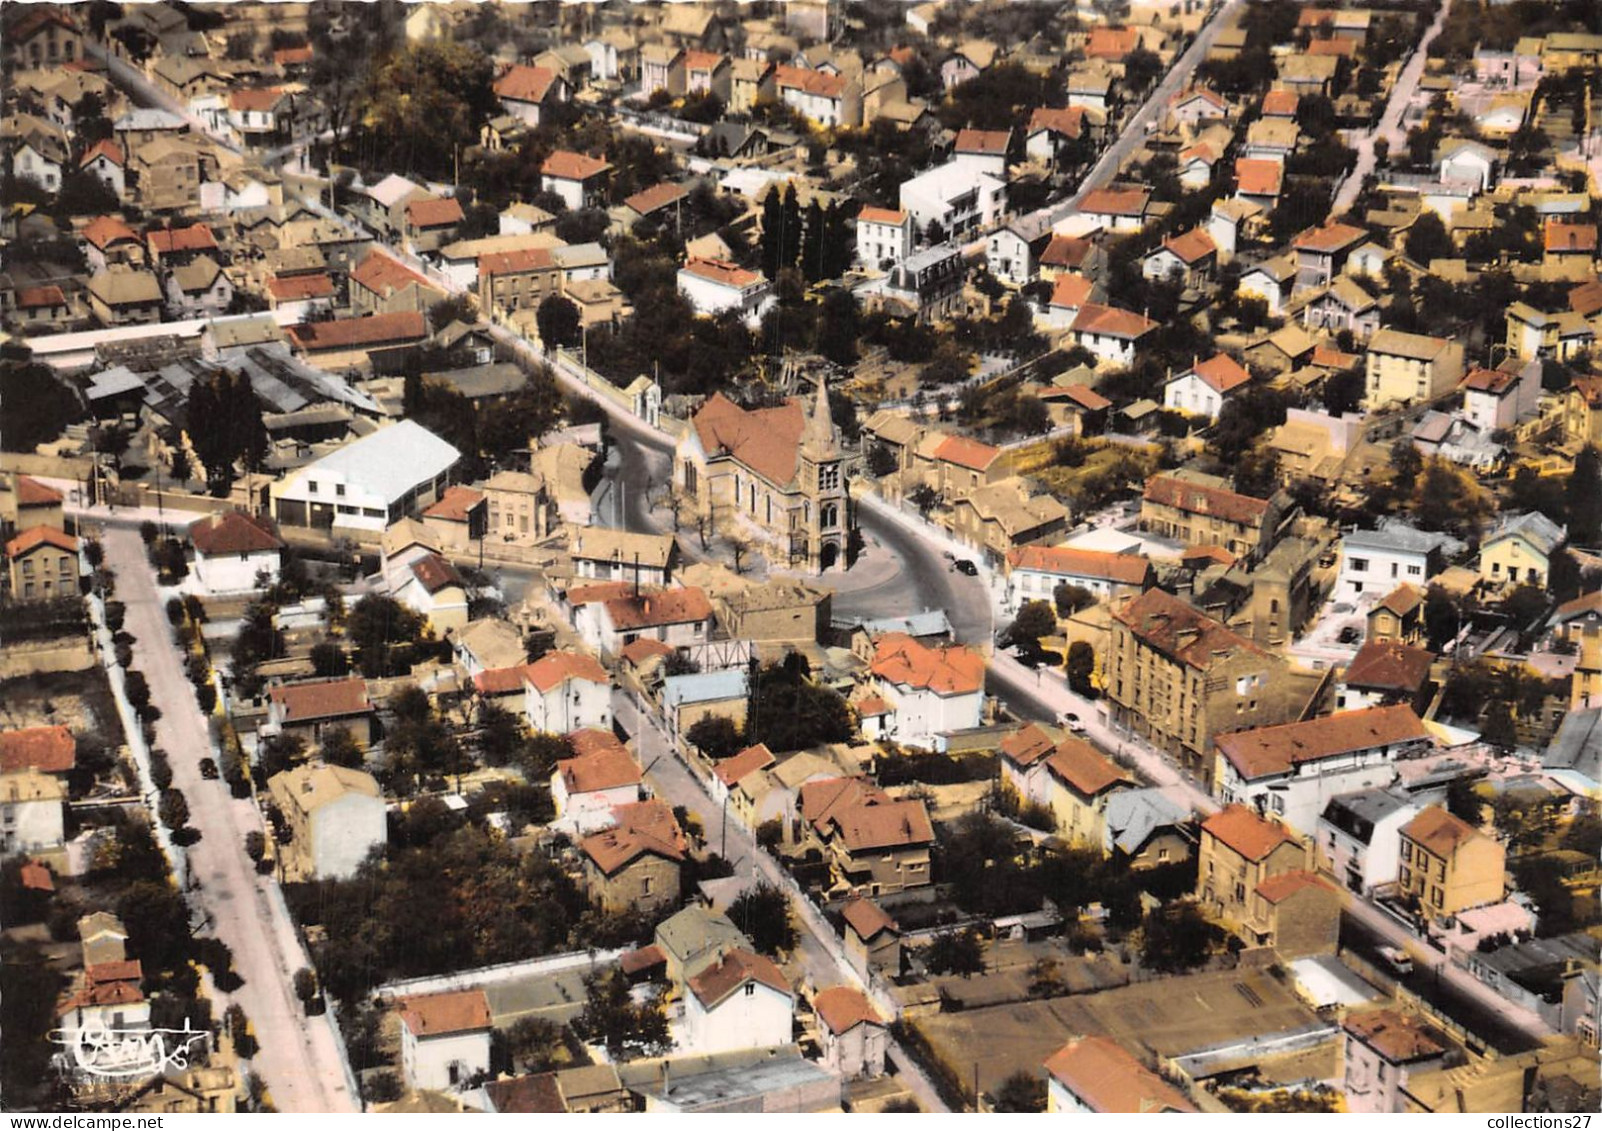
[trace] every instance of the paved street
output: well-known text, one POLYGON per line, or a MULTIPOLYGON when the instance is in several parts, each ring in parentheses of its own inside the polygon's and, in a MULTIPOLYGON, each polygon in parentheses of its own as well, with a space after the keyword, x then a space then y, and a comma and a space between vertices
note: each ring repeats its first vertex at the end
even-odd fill
POLYGON ((126 603, 126 630, 137 639, 134 665, 144 673, 162 716, 155 726, 156 744, 169 754, 175 786, 184 793, 201 840, 189 849, 193 906, 207 914, 213 932, 232 949, 234 964, 245 984, 229 997, 246 1011, 262 1048, 252 1063, 280 1112, 359 1112, 360 1104, 346 1086, 341 1053, 324 1018, 307 1018, 292 990, 293 972, 309 964, 280 900, 273 898, 272 881, 258 876, 244 849, 245 832, 263 828, 252 802, 234 800, 223 781, 203 779, 198 763, 213 752, 206 720, 200 712, 176 646, 135 519, 127 518, 115 525, 107 524, 103 539, 106 564, 117 573, 116 599, 126 603))
POLYGON ((1376 159, 1373 145, 1381 137, 1387 139, 1391 153, 1398 153, 1406 144, 1406 132, 1401 127, 1402 118, 1415 93, 1424 71, 1430 45, 1442 29, 1451 8, 1451 0, 1443 0, 1436 18, 1424 34, 1393 87, 1385 109, 1377 126, 1359 138, 1356 145, 1357 159, 1352 171, 1341 184, 1330 210, 1331 217, 1341 216, 1349 210, 1359 194, 1368 175, 1374 171, 1376 159))
MULTIPOLYGON (((812 903, 802 898, 774 860, 756 847, 752 834, 733 813, 726 815, 674 748, 655 717, 639 711, 630 695, 620 689, 613 692, 613 714, 636 742, 636 755, 646 770, 647 781, 657 796, 673 806, 682 806, 700 819, 708 847, 731 862, 737 874, 753 884, 763 879, 789 894, 799 941, 797 956, 805 977, 815 990, 843 984, 865 989, 862 979, 845 959, 838 938, 812 903)), ((899 1077, 925 1112, 949 1112, 925 1074, 894 1039, 889 1050, 898 1070, 899 1077)))

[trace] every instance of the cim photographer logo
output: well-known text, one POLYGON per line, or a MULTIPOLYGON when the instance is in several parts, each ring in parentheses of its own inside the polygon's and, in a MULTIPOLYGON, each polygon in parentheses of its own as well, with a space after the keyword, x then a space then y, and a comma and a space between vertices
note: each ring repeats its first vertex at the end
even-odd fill
POLYGON ((186 1018, 183 1029, 114 1029, 101 1025, 91 1025, 71 1030, 56 1030, 50 1035, 52 1040, 70 1053, 73 1063, 80 1072, 90 1076, 115 1079, 145 1078, 188 1068, 191 1046, 208 1038, 207 1032, 191 1029, 186 1018))

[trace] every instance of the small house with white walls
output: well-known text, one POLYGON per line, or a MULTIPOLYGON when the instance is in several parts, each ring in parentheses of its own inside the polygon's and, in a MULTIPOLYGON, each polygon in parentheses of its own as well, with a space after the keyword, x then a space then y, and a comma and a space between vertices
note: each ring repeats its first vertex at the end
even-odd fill
POLYGON ((885 1055, 889 1036, 886 1022, 861 990, 842 984, 820 991, 812 1001, 818 1021, 818 1035, 822 1066, 844 1079, 875 1078, 884 1075, 885 1055))
POLYGON ((593 656, 571 651, 550 652, 523 668, 524 715, 532 729, 541 732, 563 734, 586 728, 610 729, 612 725, 611 677, 593 656))
POLYGON ((856 218, 856 257, 859 263, 868 268, 882 268, 902 262, 912 253, 914 240, 913 219, 905 210, 863 206, 856 218))
POLYGON ((557 818, 586 829, 604 827, 612 823, 611 812, 615 807, 640 801, 643 776, 638 762, 611 730, 586 729, 573 732, 567 737, 575 752, 573 757, 559 760, 551 777, 551 792, 557 818))
POLYGON ((946 733, 980 726, 983 720, 985 661, 980 654, 964 646, 930 647, 903 633, 886 633, 875 640, 869 669, 877 696, 884 702, 888 712, 863 721, 864 734, 871 739, 885 737, 909 746, 942 749, 946 733))
POLYGON ((770 283, 761 273, 745 269, 726 261, 711 259, 692 259, 677 272, 677 288, 699 315, 714 316, 733 310, 748 319, 760 318, 775 301, 770 283))
POLYGON ((236 511, 205 517, 191 524, 188 533, 194 552, 194 577, 201 590, 209 595, 249 592, 274 585, 278 579, 285 545, 270 520, 236 511))
POLYGON ((1164 387, 1164 408, 1216 421, 1225 403, 1231 395, 1251 381, 1250 373, 1238 362, 1226 354, 1220 353, 1169 378, 1164 387))
POLYGON ((402 1065, 406 1084, 413 1091, 461 1091, 489 1074, 492 1022, 487 994, 481 988, 409 998, 400 1003, 402 1065))
POLYGON ((685 1051, 700 1055, 743 1049, 775 1048, 791 1043, 795 996, 786 977, 770 959, 739 947, 724 954, 721 959, 686 979, 682 1042, 685 1051))

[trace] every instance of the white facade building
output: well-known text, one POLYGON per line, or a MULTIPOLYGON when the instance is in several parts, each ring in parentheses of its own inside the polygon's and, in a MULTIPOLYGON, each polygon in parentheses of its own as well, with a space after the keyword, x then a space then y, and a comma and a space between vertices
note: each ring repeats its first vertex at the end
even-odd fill
POLYGON ((1343 537, 1341 564, 1335 589, 1336 601, 1353 602, 1366 593, 1381 598, 1404 582, 1422 589, 1427 581, 1444 566, 1446 559, 1464 551, 1464 544, 1444 534, 1420 531, 1402 522, 1385 519, 1377 531, 1352 531, 1343 537))
POLYGON ((487 995, 480 989, 410 998, 401 1003, 401 1050, 405 1082, 412 1090, 459 1091, 489 1073, 492 1024, 487 995))
POLYGON ((794 994, 784 976, 769 959, 746 950, 734 949, 687 980, 684 998, 683 1045, 686 1051, 699 1055, 735 1050, 779 1047, 791 1043, 794 994))
POLYGON ((0 775, 0 857, 57 847, 63 843, 66 788, 57 778, 32 768, 0 775))
POLYGON ((1384 790, 1375 789, 1333 797, 1317 822, 1314 836, 1320 860, 1333 878, 1348 890, 1367 896, 1379 885, 1395 882, 1400 861, 1400 830, 1420 812, 1420 806, 1404 797, 1384 790))
POLYGON ((604 668, 591 656, 573 652, 551 652, 524 668, 524 714, 531 728, 540 732, 562 734, 585 728, 611 729, 612 725, 611 680, 604 668))
POLYGON ((932 648, 903 633, 888 633, 878 638, 870 668, 876 692, 889 710, 876 721, 864 720, 864 732, 870 738, 887 737, 905 745, 943 750, 946 733, 977 727, 983 722, 984 680, 985 664, 982 656, 963 646, 932 648))
POLYGON ((878 268, 904 261, 912 252, 914 240, 913 219, 906 211, 867 206, 861 209, 856 219, 856 258, 859 263, 869 268, 878 268))
POLYGON ((902 183, 899 190, 900 209, 911 214, 921 235, 927 240, 929 225, 937 223, 948 239, 965 236, 996 226, 1006 206, 1006 181, 989 174, 977 172, 962 162, 952 161, 929 170, 902 183))
POLYGON ((272 516, 281 523, 304 526, 346 528, 380 532, 395 521, 438 500, 460 455, 456 448, 413 421, 403 420, 352 442, 271 486, 272 516))
POLYGON ((749 320, 758 320, 775 301, 770 283, 760 274, 721 260, 693 259, 677 272, 677 289, 691 304, 697 314, 715 316, 728 311, 736 311, 749 320))
POLYGON ((189 539, 194 549, 193 572, 197 583, 206 594, 244 593, 275 584, 278 580, 284 544, 268 521, 239 512, 230 512, 197 520, 189 527, 189 539))

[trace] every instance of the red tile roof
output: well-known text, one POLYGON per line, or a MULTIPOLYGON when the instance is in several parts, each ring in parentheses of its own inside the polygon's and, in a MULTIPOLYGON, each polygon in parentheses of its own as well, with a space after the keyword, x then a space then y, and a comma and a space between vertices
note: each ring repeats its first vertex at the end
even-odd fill
POLYGON ((1027 134, 1032 135, 1043 130, 1055 132, 1071 138, 1077 138, 1083 130, 1085 115, 1085 107, 1070 107, 1068 108, 1038 108, 1032 111, 1027 127, 1027 134))
POLYGON ((112 163, 120 167, 125 165, 125 157, 121 146, 111 139, 102 139, 85 151, 79 162, 80 167, 86 166, 98 158, 104 156, 112 163))
POLYGON ((188 535, 191 543, 199 553, 212 556, 264 552, 282 549, 284 544, 270 519, 259 518, 237 510, 197 520, 189 526, 188 535))
POLYGON ((1385 609, 1398 616, 1404 616, 1418 608, 1424 602, 1424 594, 1414 587, 1404 582, 1384 598, 1376 607, 1385 609))
POLYGON ((839 808, 831 815, 830 819, 847 851, 854 853, 931 844, 935 838, 924 802, 916 799, 869 803, 839 808))
POLYGON ((416 228, 443 227, 460 224, 465 218, 460 202, 454 197, 413 200, 406 205, 405 210, 407 222, 416 228))
POLYGON ((1203 514, 1241 525, 1256 526, 1264 520, 1270 510, 1270 500, 1245 495, 1207 484, 1165 475, 1149 478, 1143 497, 1149 502, 1173 507, 1184 512, 1203 514))
POLYGON ((564 150, 557 150, 550 154, 541 167, 541 174, 565 180, 585 181, 611 169, 606 161, 587 155, 564 150))
POLYGON ((231 90, 228 95, 228 102, 230 109, 243 112, 267 113, 273 111, 284 95, 284 91, 278 87, 231 90))
POLYGON ((557 762, 557 773, 561 776, 570 797, 577 794, 639 785, 642 779, 641 768, 630 753, 620 743, 614 747, 603 747, 557 762))
POLYGON ((275 50, 273 56, 274 63, 279 66, 285 67, 309 63, 313 60, 314 55, 312 47, 308 45, 297 47, 286 47, 275 50))
POLYGON ((269 689, 269 701, 282 708, 284 721, 290 723, 367 714, 372 711, 365 681, 358 677, 277 685, 269 689))
POLYGON ((331 298, 335 293, 334 281, 327 273, 317 273, 288 276, 271 276, 266 281, 266 289, 274 299, 284 302, 300 301, 317 298, 331 298))
POLYGON ((1166 656, 1202 671, 1208 670, 1219 657, 1242 652, 1265 654, 1258 646, 1180 599, 1159 589, 1152 589, 1133 599, 1114 616, 1144 643, 1166 656))
POLYGON ((1239 158, 1235 164, 1235 173, 1238 191, 1242 194, 1256 196, 1278 196, 1282 188, 1284 169, 1280 162, 1262 158, 1239 158))
POLYGON ((697 587, 644 590, 638 596, 630 593, 607 600, 605 605, 614 629, 618 631, 708 621, 714 615, 703 590, 697 587))
POLYGON ((30 769, 49 774, 67 773, 75 767, 75 740, 67 726, 52 725, 34 727, 0 733, 0 772, 11 773, 30 769))
POLYGON ((1063 547, 1024 546, 1008 551, 1007 560, 1011 568, 1072 576, 1103 579, 1125 585, 1143 585, 1151 573, 1150 561, 1141 555, 1063 547))
POLYGON ((602 685, 609 685, 611 681, 607 672, 593 656, 583 653, 567 651, 557 651, 548 653, 525 667, 525 679, 543 694, 571 680, 581 680, 602 685))
POLYGON ((1427 680, 1435 657, 1430 651, 1395 641, 1369 641, 1363 645, 1346 669, 1342 679, 1346 686, 1404 692, 1410 695, 1417 692, 1427 680))
POLYGON ((1079 211, 1085 214, 1145 217, 1150 196, 1149 190, 1138 189, 1096 189, 1086 193, 1080 204, 1079 211))
POLYGON ((1001 740, 999 747, 1002 757, 1020 767, 1027 768, 1049 756, 1056 749, 1056 741, 1039 723, 1029 723, 1013 731, 1001 740))
POLYGON ((994 155, 1005 155, 1011 142, 1011 130, 988 131, 969 128, 960 130, 955 140, 954 151, 959 154, 994 155))
POLYGON ((1244 805, 1232 804, 1205 820, 1201 827, 1204 835, 1211 835, 1218 841, 1249 861, 1261 861, 1282 845, 1299 843, 1284 826, 1265 820, 1244 805))
POLYGON ((733 756, 717 763, 714 770, 715 774, 725 787, 732 787, 749 774, 770 767, 776 763, 776 759, 767 746, 761 743, 743 749, 733 756))
POLYGON ((351 280, 377 295, 386 296, 414 284, 431 289, 438 289, 422 275, 388 255, 375 250, 367 255, 348 276, 351 280))
POLYGON ((729 287, 743 290, 763 282, 763 277, 760 273, 745 269, 727 261, 705 258, 695 258, 688 261, 683 270, 694 276, 729 287))
POLYGON ((1094 1112, 1142 1115, 1161 1112, 1193 1113, 1197 1110, 1178 1090, 1142 1065, 1111 1038, 1092 1036, 1072 1040, 1045 1062, 1046 1071, 1094 1112))
POLYGON ((1269 877, 1258 884, 1255 890, 1256 894, 1261 895, 1268 903, 1276 905, 1309 888, 1320 889, 1331 892, 1336 891, 1330 884, 1312 872, 1302 870, 1282 873, 1269 877))
POLYGON ((493 91, 499 98, 509 101, 528 103, 543 103, 560 78, 556 71, 543 67, 519 64, 513 66, 494 83, 493 91))
POLYGON ((152 251, 158 255, 179 252, 216 250, 218 245, 210 228, 206 224, 198 223, 186 227, 176 228, 154 228, 147 230, 146 239, 152 251))
POLYGON ((1123 60, 1140 45, 1140 35, 1138 29, 1131 27, 1111 27, 1102 26, 1092 28, 1085 49, 1086 56, 1090 58, 1099 58, 1114 61, 1123 60))
POLYGON ((475 688, 480 694, 488 696, 508 695, 523 692, 525 676, 530 665, 520 664, 514 666, 484 670, 474 675, 473 679, 475 688))
POLYGON ((1076 310, 1086 304, 1094 290, 1095 284, 1088 278, 1075 274, 1063 274, 1056 277, 1050 299, 1050 306, 1076 310))
POLYGON ((481 989, 435 994, 403 1000, 400 1004, 402 1021, 408 1030, 416 1037, 429 1037, 487 1030, 491 1027, 491 1015, 486 993, 481 989))
POLYGON ((1415 1019, 1392 1010, 1382 1010, 1372 1013, 1348 1016, 1343 1025, 1345 1031, 1377 1051, 1391 1064, 1406 1064, 1443 1055, 1447 1049, 1429 1030, 1422 1028, 1415 1019))
POLYGON ((769 987, 784 995, 792 995, 793 991, 784 976, 773 962, 765 957, 742 949, 730 950, 719 962, 705 968, 687 981, 687 987, 701 1002, 706 1009, 711 1010, 747 982, 755 982, 769 987))
POLYGON ((883 1028, 886 1023, 861 991, 853 987, 842 985, 822 990, 814 998, 813 1005, 817 1016, 824 1026, 835 1035, 843 1035, 861 1023, 883 1028))
POLYGON ((59 505, 64 501, 61 492, 29 476, 19 474, 15 482, 16 504, 21 507, 46 507, 59 505))
POLYGON ((941 461, 976 471, 986 471, 1001 457, 1001 449, 963 435, 950 435, 941 441, 934 451, 935 457, 941 461))
POLYGON ((472 488, 457 485, 449 487, 442 493, 441 498, 423 512, 423 517, 439 519, 444 521, 463 522, 469 521, 473 511, 483 504, 486 498, 484 493, 472 488))
POLYGON ((376 347, 397 342, 417 341, 427 337, 426 315, 419 311, 404 311, 363 317, 301 324, 287 328, 290 339, 302 349, 310 351, 337 350, 376 347))
POLYGON ((1294 239, 1292 246, 1299 250, 1308 250, 1324 253, 1334 253, 1351 247, 1368 238, 1367 233, 1364 229, 1338 222, 1330 222, 1321 226, 1305 230, 1294 239))
POLYGON ((67 300, 60 287, 56 285, 39 286, 19 288, 16 293, 16 303, 19 309, 26 310, 64 306, 67 300))
POLYGON ((898 933, 899 929, 895 920, 877 903, 870 899, 854 896, 847 901, 841 910, 842 918, 863 941, 871 941, 880 933, 886 931, 898 933))
POLYGON ((1485 836, 1472 826, 1439 806, 1433 805, 1421 812, 1401 830, 1402 834, 1438 857, 1450 859, 1459 847, 1485 836))
POLYGON ((710 457, 726 453, 734 460, 777 486, 787 486, 794 478, 797 470, 800 442, 807 416, 803 402, 793 397, 780 406, 747 410, 735 404, 721 393, 715 393, 693 414, 692 423, 703 451, 710 457))
POLYGON ((1279 89, 1267 92, 1263 98, 1261 112, 1264 117, 1296 117, 1300 94, 1291 90, 1279 89))
POLYGON ((856 218, 858 222, 874 223, 899 226, 905 222, 907 214, 904 210, 883 208, 874 206, 864 206, 859 211, 856 218))
POLYGON ((19 877, 25 889, 47 893, 53 893, 55 889, 53 877, 48 866, 36 860, 29 860, 19 868, 19 877))
POLYGON ((93 984, 104 984, 118 982, 140 982, 143 978, 141 961, 135 959, 126 959, 118 961, 114 961, 85 965, 84 972, 86 980, 93 984))
POLYGON ((99 249, 104 250, 114 243, 129 241, 138 242, 139 237, 128 225, 118 218, 110 216, 100 216, 88 223, 83 230, 83 236, 89 243, 99 249))
POLYGON ((1141 315, 1116 307, 1087 302, 1083 304, 1070 327, 1073 332, 1135 340, 1156 329, 1157 323, 1141 315))
POLYGON ((670 807, 659 798, 615 807, 612 812, 617 822, 615 826, 582 839, 579 847, 605 875, 611 876, 643 855, 655 855, 671 861, 683 861, 687 848, 686 840, 670 807))
POLYGON ((626 198, 623 204, 641 216, 647 216, 670 205, 688 198, 689 190, 685 185, 673 182, 661 182, 626 198))
POLYGON ((412 562, 409 570, 428 594, 435 594, 446 588, 463 585, 463 579, 453 564, 436 553, 430 553, 412 562))
POLYGON ((1429 733, 1410 707, 1403 705, 1340 712, 1316 719, 1234 732, 1218 736, 1215 741, 1220 754, 1247 780, 1287 774, 1297 765, 1343 756, 1378 747, 1425 741, 1429 733))
POLYGON ((1094 246, 1089 240, 1079 237, 1055 233, 1041 255, 1040 261, 1041 266, 1063 269, 1073 269, 1082 265, 1094 246))
POLYGON ((687 49, 682 53, 681 58, 686 71, 701 71, 712 72, 726 62, 726 57, 715 52, 693 49, 687 49))
POLYGON ((931 691, 942 696, 971 694, 984 688, 985 661, 979 653, 961 645, 930 647, 903 633, 887 633, 877 638, 870 670, 873 675, 893 684, 931 691))
POLYGON ((1164 238, 1163 247, 1170 251, 1186 264, 1194 264, 1217 252, 1217 245, 1209 233, 1203 228, 1194 228, 1178 236, 1164 238))
POLYGON ((805 93, 832 99, 841 98, 850 81, 844 76, 787 65, 775 66, 774 77, 776 87, 797 89, 805 93))
POLYGON ((4 545, 6 556, 11 559, 16 559, 46 545, 68 552, 78 552, 78 539, 57 528, 45 525, 38 525, 17 535, 4 545))
POLYGON ((1191 370, 1208 386, 1221 394, 1227 393, 1251 381, 1251 374, 1228 354, 1219 353, 1205 361, 1193 366, 1191 370))
POLYGON ((595 727, 586 727, 572 732, 565 736, 576 757, 582 757, 601 752, 627 752, 626 746, 612 730, 595 727))
POLYGON ((488 252, 480 255, 478 261, 480 277, 516 274, 539 271, 555 271, 557 266, 550 248, 522 248, 499 252, 488 252))
POLYGON ((1082 797, 1094 797, 1120 784, 1129 785, 1132 779, 1118 765, 1107 758, 1084 740, 1070 736, 1062 740, 1046 760, 1048 773, 1070 787, 1082 797))

